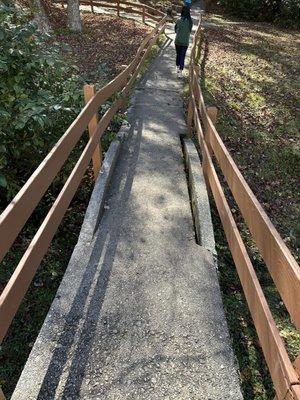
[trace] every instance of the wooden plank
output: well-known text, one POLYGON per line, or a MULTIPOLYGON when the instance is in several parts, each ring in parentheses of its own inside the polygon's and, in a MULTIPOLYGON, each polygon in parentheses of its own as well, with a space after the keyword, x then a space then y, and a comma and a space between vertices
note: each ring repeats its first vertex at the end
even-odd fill
POLYGON ((121 4, 127 5, 138 8, 142 9, 144 5, 140 3, 136 3, 127 1, 120 1, 121 4))
POLYGON ((142 17, 142 22, 145 23, 145 6, 143 6, 142 17))
POLYGON ((211 159, 208 148, 204 140, 202 143, 202 151, 206 173, 223 226, 225 233, 240 279, 244 292, 254 323, 273 382, 277 394, 280 399, 284 398, 291 385, 299 383, 298 377, 292 365, 278 331, 260 285, 233 217, 227 202, 222 188, 211 159))
POLYGON ((145 16, 150 19, 152 19, 157 22, 159 22, 161 19, 161 17, 158 17, 153 15, 146 12, 145 11, 145 16))
MULTIPOLYGON (((205 115, 209 115, 209 116, 214 124, 214 126, 217 120, 217 113, 218 111, 216 107, 208 106, 206 106, 204 107, 205 111, 205 115)), ((204 135, 208 149, 209 149, 210 154, 213 154, 213 150, 209 141, 207 137, 208 128, 207 127, 207 120, 208 119, 204 118, 201 120, 203 121, 204 129, 204 135)))
POLYGON ((128 5, 138 8, 140 8, 142 10, 144 8, 155 13, 155 15, 165 16, 165 13, 150 6, 146 4, 140 3, 135 3, 127 1, 121 1, 121 4, 128 5))
POLYGON ((190 98, 188 107, 187 120, 187 124, 189 136, 193 135, 192 134, 192 125, 195 119, 195 114, 194 109, 198 109, 199 100, 200 92, 194 91, 194 86, 195 88, 194 81, 198 80, 199 72, 199 66, 193 65, 193 63, 191 63, 190 68, 190 80, 189 84, 190 94, 190 98))
POLYGON ((214 106, 206 106, 206 112, 213 124, 215 126, 217 122, 218 110, 218 108, 214 106))
MULTIPOLYGON (((116 4, 112 4, 104 1, 94 0, 93 1, 93 5, 96 6, 110 8, 117 9, 118 16, 120 15, 119 12, 122 11, 130 13, 134 13, 138 14, 143 15, 143 6, 142 4, 127 2, 116 2, 116 4)), ((144 5, 145 9, 145 16, 156 21, 158 21, 165 15, 164 13, 151 8, 146 5, 144 5), (154 15, 146 12, 146 9, 151 9, 157 11, 154 15)), ((80 4, 87 5, 91 5, 91 0, 80 0, 80 4)))
MULTIPOLYGON (((99 141, 99 143, 96 147, 92 157, 93 168, 94 180, 96 181, 102 165, 102 156, 101 141, 99 141)), ((84 88, 84 95, 86 103, 87 103, 94 97, 96 93, 94 85, 85 85, 84 88)), ((89 136, 92 137, 97 126, 98 122, 98 117, 96 112, 88 124, 89 136)))
POLYGON ((149 41, 148 46, 146 50, 138 64, 135 70, 127 84, 124 88, 122 92, 122 96, 125 98, 126 98, 132 86, 136 79, 141 67, 143 64, 150 51, 152 46, 157 40, 159 36, 164 29, 166 27, 162 26, 155 36, 149 41))
POLYGON ((292 399, 295 400, 300 400, 300 385, 292 385, 291 389, 292 395, 292 399))
POLYGON ((298 356, 294 362, 294 365, 295 369, 299 376, 300 378, 300 355, 298 355, 298 356))
MULTIPOLYGON (((102 1, 104 2, 97 0, 93 0, 93 6, 103 7, 115 9, 117 8, 117 4, 112 4, 108 2, 102 1)), ((91 5, 91 0, 80 0, 80 4, 83 5, 91 5)))
MULTIPOLYGON (((113 80, 100 90, 96 94, 86 105, 72 123, 65 133, 38 167, 12 201, 3 212, 0 216, 0 235, 1 239, 0 246, 0 263, 40 200, 67 159, 70 153, 77 143, 92 117, 97 111, 100 105, 104 103, 112 94, 124 86, 131 71, 134 64, 130 65, 113 80)), ((143 50, 141 45, 137 53, 138 54, 143 50)), ((149 40, 149 37, 144 39, 149 40)))
POLYGON ((204 116, 206 112, 206 108, 203 97, 200 87, 196 70, 194 70, 193 73, 195 78, 193 84, 194 82, 194 86, 193 88, 195 95, 195 96, 198 100, 199 105, 198 106, 202 119, 204 119, 204 116))
POLYGON ((169 18, 165 15, 163 18, 159 19, 159 20, 154 29, 158 30, 162 25, 165 25, 168 19, 169 18))
POLYGON ((0 342, 2 341, 10 325, 12 320, 20 305, 24 297, 40 263, 46 252, 59 225, 76 191, 87 168, 93 154, 96 146, 112 118, 115 114, 122 104, 122 99, 119 99, 105 114, 100 121, 94 133, 90 139, 59 195, 48 213, 41 226, 35 235, 6 286, 0 297, 0 318, 1 322, 0 329, 0 342))
POLYGON ((242 175, 225 146, 207 114, 203 121, 205 128, 205 137, 207 137, 229 186, 257 246, 260 251, 285 305, 297 329, 300 330, 300 270, 299 266, 255 196, 242 175))
MULTIPOLYGON (((193 115, 193 109, 194 111, 193 102, 194 96, 192 92, 192 83, 191 81, 189 85, 190 89, 189 98, 187 112, 187 136, 190 137, 192 136, 193 115)), ((190 79, 193 80, 193 78, 191 75, 190 79)))
POLYGON ((204 139, 204 136, 200 120, 198 113, 198 109, 195 97, 193 91, 192 94, 192 101, 194 110, 193 115, 195 130, 199 145, 202 147, 202 143, 204 139))
POLYGON ((145 4, 146 9, 155 13, 156 15, 165 16, 166 14, 162 11, 150 6, 147 4, 145 4))

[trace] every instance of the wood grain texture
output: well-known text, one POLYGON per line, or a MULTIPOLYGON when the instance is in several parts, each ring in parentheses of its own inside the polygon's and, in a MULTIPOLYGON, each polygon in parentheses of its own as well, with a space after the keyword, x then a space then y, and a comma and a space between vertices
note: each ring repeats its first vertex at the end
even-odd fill
POLYGON ((300 378, 300 355, 298 355, 298 356, 294 362, 294 366, 300 378))
POLYGON ((1 239, 0 248, 0 263, 7 252, 22 228, 55 177, 67 159, 69 155, 81 137, 89 122, 100 106, 105 101, 117 90, 125 84, 128 75, 131 69, 130 66, 115 79, 109 83, 102 89, 89 101, 69 127, 65 133, 38 167, 12 201, 3 212, 0 217, 0 235, 1 239))
POLYGON ((255 242, 266 264, 293 322, 298 330, 300 330, 300 270, 299 266, 255 196, 240 172, 217 132, 210 118, 206 115, 206 121, 204 124, 207 128, 207 139, 217 159, 223 173, 255 242))
POLYGON ((0 342, 2 341, 10 325, 12 320, 22 301, 41 261, 44 256, 61 221, 77 189, 86 170, 98 143, 109 123, 122 104, 122 99, 119 99, 105 114, 99 122, 96 129, 87 144, 72 172, 60 193, 34 237, 19 263, 8 283, 4 289, 0 297, 0 318, 1 322, 0 329, 0 342))
POLYGON ((227 202, 222 188, 211 159, 208 148, 204 140, 202 146, 205 172, 211 188, 227 239, 237 270, 252 317, 272 379, 277 395, 283 399, 291 385, 299 382, 298 377, 289 358, 284 345, 269 308, 255 272, 231 212, 227 202))
MULTIPOLYGON (((94 180, 96 181, 102 165, 102 154, 101 141, 99 141, 99 143, 96 147, 92 157, 94 180)), ((87 103, 94 97, 96 92, 95 90, 95 86, 93 85, 85 85, 84 88, 84 92, 85 102, 87 103)), ((94 114, 94 115, 91 119, 88 125, 89 135, 90 139, 93 136, 94 132, 97 127, 98 122, 98 118, 97 114, 94 114)))

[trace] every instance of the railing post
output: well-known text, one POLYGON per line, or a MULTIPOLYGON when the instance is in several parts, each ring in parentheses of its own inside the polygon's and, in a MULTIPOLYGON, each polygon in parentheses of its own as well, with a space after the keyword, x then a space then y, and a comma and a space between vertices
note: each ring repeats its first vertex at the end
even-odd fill
POLYGON ((296 371, 300 377, 300 356, 299 354, 294 362, 294 366, 296 370, 296 371))
POLYGON ((206 109, 207 113, 213 124, 215 126, 217 122, 218 110, 218 108, 214 106, 207 106, 206 109))
POLYGON ((142 11, 142 22, 145 23, 145 6, 143 6, 142 11))
POLYGON ((117 16, 120 17, 120 1, 118 0, 117 3, 117 16))
MULTIPOLYGON (((97 178, 101 168, 102 162, 102 157, 101 140, 98 145, 96 147, 92 157, 92 158, 94 177, 95 182, 97 178)), ((94 85, 85 85, 84 88, 84 94, 85 102, 88 103, 91 98, 94 97, 95 93, 95 89, 94 85)), ((91 137, 92 137, 94 133, 98 123, 98 118, 96 113, 91 119, 88 125, 89 135, 91 137)))
POLYGON ((193 103, 192 99, 193 87, 193 67, 191 64, 189 71, 189 100, 188 104, 187 121, 188 137, 191 137, 192 135, 192 131, 193 113, 193 103))
POLYGON ((92 13, 94 13, 94 9, 93 0, 90 0, 91 8, 92 13))
MULTIPOLYGON (((217 117, 218 111, 217 107, 213 106, 206 106, 206 113, 211 120, 214 126, 216 125, 217 121, 217 117)), ((209 134, 211 129, 209 125, 207 125, 208 127, 207 131, 205 128, 204 134, 205 140, 210 153, 212 156, 213 152, 212 145, 210 141, 209 134)))
MULTIPOLYGON (((200 71, 200 67, 199 65, 195 65, 194 68, 195 73, 197 81, 199 81, 200 71)), ((196 98, 195 99, 197 104, 197 108, 199 108, 199 103, 200 99, 198 95, 194 97, 196 98)))

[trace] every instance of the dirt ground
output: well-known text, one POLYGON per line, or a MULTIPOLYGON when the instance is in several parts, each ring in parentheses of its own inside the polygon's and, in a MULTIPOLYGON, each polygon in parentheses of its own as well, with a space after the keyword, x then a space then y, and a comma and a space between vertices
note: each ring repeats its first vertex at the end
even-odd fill
POLYGON ((151 30, 151 28, 138 22, 131 20, 109 15, 95 14, 88 12, 82 13, 83 33, 72 33, 67 29, 66 22, 66 10, 55 10, 55 17, 52 13, 52 23, 56 36, 56 41, 60 44, 62 51, 66 57, 70 57, 72 62, 79 68, 79 72, 92 81, 100 76, 107 76, 111 78, 120 72, 123 66, 130 63, 143 39, 151 30), (57 18, 58 12, 61 17, 57 18))

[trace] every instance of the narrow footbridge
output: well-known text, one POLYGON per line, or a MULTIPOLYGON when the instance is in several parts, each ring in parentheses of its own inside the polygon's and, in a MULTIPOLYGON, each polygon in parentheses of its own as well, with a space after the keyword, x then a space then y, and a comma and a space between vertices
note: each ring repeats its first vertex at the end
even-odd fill
POLYGON ((0 217, 0 261, 4 258, 30 216, 87 128, 91 137, 60 193, 15 270, 0 297, 0 340, 4 340, 8 329, 91 161, 93 166, 95 185, 78 241, 58 291, 12 396, 12 400, 85 399, 224 399, 242 400, 237 368, 225 318, 217 274, 217 263, 207 187, 215 201, 276 392, 276 400, 300 399, 300 358, 290 360, 271 313, 225 196, 222 183, 225 179, 296 328, 300 330, 300 272, 299 267, 244 179, 215 128, 217 108, 205 106, 199 82, 199 61, 203 32, 200 9, 195 2, 192 12, 195 23, 190 54, 188 114, 185 120, 182 97, 184 82, 174 74, 173 30, 165 15, 148 6, 114 0, 108 3, 101 1, 80 1, 84 5, 90 5, 93 11, 99 7, 141 17, 143 22, 152 21, 153 30, 143 41, 132 62, 112 81, 96 93, 92 85, 85 87, 86 104, 78 116, 0 217), (101 139, 115 114, 126 107, 129 93, 132 97, 127 120, 102 160, 101 139), (167 39, 146 74, 140 77, 140 71, 153 45, 165 31, 167 39), (114 102, 99 120, 98 109, 113 96, 114 102))

